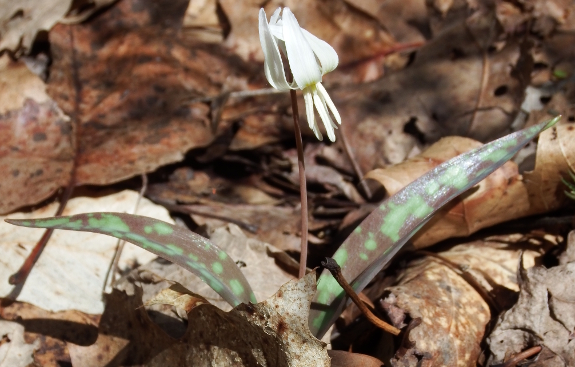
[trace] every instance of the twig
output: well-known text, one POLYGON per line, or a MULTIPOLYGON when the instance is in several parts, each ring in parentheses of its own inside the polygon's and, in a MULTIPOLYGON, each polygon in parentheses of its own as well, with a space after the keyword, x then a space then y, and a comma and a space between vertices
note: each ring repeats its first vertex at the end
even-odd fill
POLYGON ((155 197, 150 197, 154 202, 163 206, 170 211, 178 212, 180 213, 196 215, 208 218, 211 218, 235 224, 239 226, 239 227, 252 233, 257 233, 258 229, 258 225, 253 225, 236 219, 225 216, 205 212, 194 209, 192 205, 178 204, 174 204, 171 202, 155 197))
POLYGON ((301 251, 300 258, 299 279, 306 275, 306 272, 308 245, 308 214, 307 191, 305 173, 304 155, 301 130, 299 124, 299 116, 296 93, 295 90, 290 90, 290 94, 292 103, 293 118, 296 144, 298 155, 298 162, 300 186, 301 208, 301 251))
MULTIPOLYGON (((71 121, 73 125, 74 131, 72 141, 74 148, 74 158, 69 181, 64 191, 58 208, 54 216, 60 216, 63 212, 74 190, 76 183, 76 171, 79 159, 79 152, 81 123, 79 119, 81 98, 82 86, 79 76, 79 65, 78 65, 74 39, 74 34, 71 28, 69 30, 72 55, 72 65, 71 69, 73 86, 75 91, 74 110, 71 121)), ((48 228, 26 259, 18 271, 10 276, 8 281, 12 285, 18 285, 8 296, 16 298, 33 267, 38 260, 49 240, 54 230, 48 228)))
POLYGON ((348 143, 343 130, 343 125, 338 130, 342 144, 345 152, 353 168, 361 186, 368 200, 371 200, 372 193, 367 183, 363 177, 363 173, 348 143))
POLYGON ((491 365, 491 367, 514 367, 520 362, 524 360, 533 356, 538 353, 542 350, 542 346, 536 346, 531 348, 530 348, 520 353, 519 353, 505 363, 495 365, 491 365))
POLYGON ((334 259, 326 257, 325 261, 321 261, 321 265, 331 273, 339 284, 360 310, 365 315, 368 320, 378 327, 394 335, 400 335, 400 330, 380 319, 372 313, 360 299, 356 293, 342 275, 340 267, 334 259))
MULTIPOLYGON (((116 276, 119 270, 119 263, 126 241, 119 239, 117 245, 113 260, 106 274, 105 279, 104 287, 103 291, 105 292, 108 279, 110 279, 109 283, 112 288, 114 287, 116 280, 116 276)), ((148 180, 147 176, 144 172, 142 175, 141 173, 142 182, 142 186, 131 214, 136 214, 140 203, 142 198, 147 190, 148 180)))
MULTIPOLYGON (((476 99, 476 104, 471 119, 467 133, 467 136, 473 127, 476 119, 477 118, 477 114, 481 107, 483 100, 484 91, 488 82, 489 76, 488 70, 489 66, 489 61, 485 47, 482 47, 479 41, 473 32, 472 32, 467 23, 465 23, 465 27, 467 31, 480 51, 482 55, 482 61, 481 78, 480 82, 479 89, 476 99)), ((487 39, 491 40, 493 36, 491 32, 490 32, 487 39)), ((491 26, 490 31, 494 30, 491 26)))
POLYGON ((418 317, 413 319, 412 319, 404 330, 404 334, 399 348, 395 355, 396 358, 400 359, 406 354, 408 350, 415 347, 415 343, 410 340, 409 337, 410 334, 413 329, 418 326, 422 323, 422 319, 418 317))

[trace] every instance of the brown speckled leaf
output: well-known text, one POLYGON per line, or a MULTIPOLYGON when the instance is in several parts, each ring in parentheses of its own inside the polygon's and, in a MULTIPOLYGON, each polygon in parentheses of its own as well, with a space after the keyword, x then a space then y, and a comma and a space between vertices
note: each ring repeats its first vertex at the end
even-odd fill
POLYGON ((49 97, 46 93, 44 84, 40 78, 29 71, 24 62, 12 62, 7 54, 0 58, 0 87, 2 94, 0 101, 0 172, 4 173, 0 185, 0 213, 6 213, 21 206, 34 204, 46 198, 68 182, 73 163, 74 151, 72 147, 71 126, 69 119, 49 97))
POLYGON ((80 184, 104 184, 121 180, 143 172, 151 171, 162 165, 180 160, 188 149, 210 145, 219 127, 210 125, 210 102, 191 101, 195 98, 218 96, 224 84, 233 86, 242 81, 233 74, 240 75, 251 68, 218 46, 200 43, 183 37, 179 31, 189 1, 145 1, 126 0, 117 3, 109 10, 80 25, 58 25, 49 33, 53 62, 47 91, 64 111, 79 119, 81 150, 76 180, 80 184))
MULTIPOLYGON (((417 366, 417 357, 423 358, 422 366, 463 366, 474 365, 481 350, 480 344, 487 324, 492 316, 490 308, 497 309, 502 307, 497 296, 513 299, 514 289, 516 290, 515 275, 520 249, 530 247, 529 243, 521 243, 521 235, 501 237, 459 245, 437 254, 440 258, 428 256, 411 261, 399 276, 398 284, 385 290, 386 297, 381 303, 384 309, 395 310, 394 317, 398 326, 403 326, 401 311, 412 318, 421 317, 423 322, 410 332, 410 340, 415 344, 402 353, 397 355, 392 361, 392 366, 417 366), (454 264, 455 268, 449 266, 448 262, 454 264), (482 296, 476 289, 481 290, 482 296)), ((539 253, 532 250, 525 251, 528 264, 532 266, 539 253)))
POLYGON ((74 347, 71 351, 72 365, 105 366, 111 359, 120 364, 139 364, 144 363, 148 366, 205 365, 230 366, 253 366, 258 364, 273 366, 330 366, 325 345, 313 337, 307 326, 309 306, 315 290, 315 274, 311 273, 298 282, 294 281, 287 283, 270 299, 255 305, 242 304, 228 313, 222 311, 210 305, 202 305, 193 309, 188 315, 188 331, 180 340, 169 337, 151 321, 141 305, 141 291, 137 291, 135 296, 128 296, 117 290, 111 295, 100 325, 100 333, 96 343, 88 347, 74 347))
MULTIPOLYGON (((520 268, 519 280, 521 289, 518 302, 500 318, 495 328, 487 340, 493 356, 489 362, 493 363, 509 359, 513 355, 535 345, 540 345, 549 349, 553 358, 553 364, 550 360, 539 366, 571 366, 575 364, 575 340, 572 336, 575 329, 575 317, 573 311, 573 306, 575 302, 575 262, 569 262, 547 269, 541 266, 525 270, 520 268)), ((572 234, 568 245, 571 255, 575 244, 572 234)), ((573 257, 564 260, 574 261, 573 257)))

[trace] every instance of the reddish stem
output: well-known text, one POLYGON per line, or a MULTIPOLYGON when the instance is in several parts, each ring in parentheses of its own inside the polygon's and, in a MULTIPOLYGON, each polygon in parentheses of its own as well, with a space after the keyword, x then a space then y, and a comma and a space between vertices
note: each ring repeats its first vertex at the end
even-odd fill
POLYGON ((301 209, 301 250, 300 259, 299 278, 302 278, 306 273, 308 245, 308 215, 307 192, 305 173, 304 155, 301 130, 299 124, 299 115, 296 94, 296 90, 290 90, 290 94, 292 103, 295 137, 298 156, 299 177, 300 185, 301 209))

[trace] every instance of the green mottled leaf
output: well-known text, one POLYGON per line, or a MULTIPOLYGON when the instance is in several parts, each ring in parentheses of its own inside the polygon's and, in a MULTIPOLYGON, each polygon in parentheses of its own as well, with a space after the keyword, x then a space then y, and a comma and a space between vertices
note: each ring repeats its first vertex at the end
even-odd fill
POLYGON ((6 222, 16 225, 37 228, 48 228, 100 233, 115 237, 137 245, 163 258, 173 262, 198 276, 233 306, 249 302, 256 303, 255 297, 249 284, 233 260, 222 250, 205 238, 183 228, 152 218, 142 216, 120 213, 89 213, 63 217, 58 217, 30 220, 6 220, 6 222))
POLYGON ((569 191, 565 191, 566 196, 570 198, 571 199, 575 200, 575 174, 571 171, 567 172, 569 173, 572 182, 569 181, 564 178, 562 178, 563 183, 569 188, 569 191))
MULTIPOLYGON (((553 126, 561 117, 547 121, 509 135, 454 158, 436 167, 385 201, 361 223, 332 256, 341 267, 344 276, 357 292, 361 291, 415 233, 431 219, 432 215, 451 200, 476 184, 515 155, 517 151, 543 130, 553 126)), ((346 303, 345 293, 329 272, 324 271, 318 281, 318 287, 309 320, 312 331, 319 339, 336 319, 346 303)))

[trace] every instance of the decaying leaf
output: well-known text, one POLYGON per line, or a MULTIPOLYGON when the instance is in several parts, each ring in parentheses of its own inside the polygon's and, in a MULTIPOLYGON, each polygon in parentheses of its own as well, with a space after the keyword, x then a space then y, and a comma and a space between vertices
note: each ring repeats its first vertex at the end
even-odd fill
POLYGON ((41 79, 30 71, 22 61, 12 61, 6 53, 0 59, 0 89, 1 93, 0 104, 0 171, 5 173, 0 184, 0 213, 6 213, 22 206, 34 204, 50 196, 60 187, 66 185, 70 178, 74 156, 71 133, 72 129, 69 119, 46 93, 46 87, 41 79))
POLYGON ((174 283, 169 288, 165 289, 144 304, 144 306, 160 305, 171 305, 175 307, 177 314, 181 317, 187 317, 187 314, 195 307, 201 304, 209 304, 209 302, 203 297, 188 290, 179 283, 174 283))
POLYGON ((39 343, 36 341, 30 344, 24 338, 24 326, 14 322, 4 320, 0 320, 0 364, 4 366, 19 367, 26 367, 34 362, 33 354, 39 343))
MULTIPOLYGON (((411 345, 392 359, 392 366, 415 366, 422 362, 424 366, 468 366, 474 364, 481 350, 480 344, 492 313, 508 306, 517 287, 515 276, 516 268, 521 250, 532 246, 519 235, 480 240, 459 245, 433 256, 429 255, 409 262, 398 276, 398 284, 386 289, 384 299, 380 301, 383 309, 394 315, 392 319, 398 327, 405 326, 404 319, 408 314, 411 319, 420 317, 423 322, 409 333, 411 345)), ((534 262, 534 258, 540 256, 541 252, 526 250, 526 259, 531 267, 534 262)))
POLYGON ((141 307, 141 291, 130 297, 117 290, 110 297, 100 325, 100 334, 95 344, 87 347, 71 347, 71 358, 74 365, 104 366, 112 360, 119 364, 145 364, 149 366, 185 365, 242 366, 266 365, 271 366, 329 366, 329 358, 324 344, 313 337, 307 326, 309 306, 315 290, 315 273, 310 273, 299 281, 292 281, 284 285, 272 298, 257 304, 241 304, 227 314, 211 305, 202 305, 193 309, 188 315, 188 329, 186 335, 179 339, 170 338, 155 325, 141 307))
POLYGON ((112 11, 107 11, 79 25, 57 25, 49 33, 53 62, 47 91, 64 111, 74 115, 79 129, 79 144, 82 148, 76 179, 78 184, 104 184, 121 180, 182 159, 185 152, 194 147, 207 146, 213 139, 218 127, 212 127, 208 116, 210 108, 207 102, 189 102, 195 98, 217 95, 226 78, 220 71, 227 73, 237 67, 214 46, 186 41, 176 34, 181 25, 188 2, 167 2, 166 6, 150 1, 138 2, 129 0, 118 2, 112 11))
POLYGON ((72 4, 72 0, 43 0, 15 1, 5 0, 0 3, 0 50, 7 49, 15 51, 21 46, 24 50, 29 51, 38 31, 48 31, 59 21, 63 19, 72 4))
POLYGON ((56 367, 71 362, 66 342, 75 343, 79 345, 89 345, 95 342, 97 336, 99 315, 90 315, 77 311, 71 310, 59 312, 52 312, 44 310, 28 303, 18 302, 7 303, 3 299, 1 313, 4 320, 0 321, 0 340, 6 332, 6 336, 0 343, 0 364, 4 367, 37 365, 42 366, 56 367), (10 332, 16 328, 22 329, 24 340, 31 349, 30 353, 19 353, 18 348, 12 348, 20 342, 19 331, 15 335, 10 332), (6 338, 10 339, 7 356, 2 354, 5 342, 9 342, 6 338))
MULTIPOLYGON (((511 309, 501 316, 495 328, 487 340, 492 354, 491 362, 504 361, 530 347, 537 345, 544 346, 552 352, 553 357, 546 360, 545 366, 571 366, 575 364, 575 341, 573 334, 575 327, 575 320, 573 309, 575 302, 575 289, 573 285, 575 281, 575 259, 571 258, 570 262, 557 266, 548 269, 540 266, 525 270, 521 263, 518 276, 521 290, 518 301, 511 309)), ((575 242, 571 241, 568 246, 575 247, 575 242)), ((573 253, 572 247, 568 252, 573 253)))
POLYGON ((562 177, 567 177, 569 170, 575 168, 575 126, 572 124, 563 124, 555 127, 541 134, 538 142, 539 146, 535 168, 533 171, 525 174, 524 182, 529 194, 529 215, 543 213, 558 209, 568 201, 563 192, 565 187, 562 181, 562 177))
MULTIPOLYGON (((117 242, 114 238, 88 233, 56 231, 32 272, 17 300, 31 303, 49 311, 56 311, 74 309, 93 314, 102 313, 104 306, 101 296, 107 271, 113 258, 117 242)), ((0 218, 0 231, 2 240, 0 244, 0 280, 0 295, 7 296, 12 290, 6 279, 17 270, 43 233, 43 229, 18 228, 5 222, 5 218, 31 219, 52 216, 59 204, 54 203, 33 212, 16 213, 0 218)), ((115 210, 119 212, 132 212, 139 194, 132 191, 124 191, 119 193, 98 198, 79 197, 70 200, 64 212, 65 215, 94 211, 115 210)), ((119 266, 125 270, 137 264, 147 263, 157 256, 130 244, 126 244, 119 266)), ((172 221, 166 209, 151 203, 148 199, 142 199, 137 213, 167 221, 172 221)))

